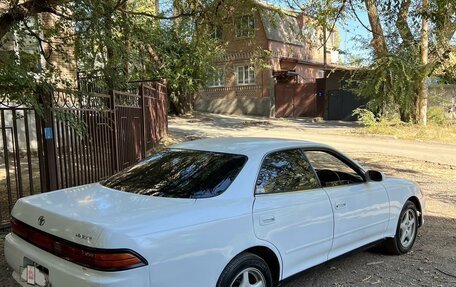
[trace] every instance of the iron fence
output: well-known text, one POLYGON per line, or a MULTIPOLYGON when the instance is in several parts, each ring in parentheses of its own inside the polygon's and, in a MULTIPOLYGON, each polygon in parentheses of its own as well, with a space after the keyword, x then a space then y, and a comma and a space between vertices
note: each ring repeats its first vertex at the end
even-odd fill
POLYGON ((82 93, 78 91, 56 90, 52 93, 40 95, 44 109, 39 117, 33 109, 17 105, 0 104, 0 150, 0 181, 0 223, 4 225, 8 223, 11 210, 15 202, 23 196, 95 182, 107 177, 122 169, 127 167, 142 159, 153 150, 157 142, 167 134, 167 108, 166 87, 159 83, 140 84, 136 94, 115 91, 109 94, 101 93, 82 93))
POLYGON ((0 221, 1 225, 8 222, 11 210, 14 204, 19 198, 40 192, 39 175, 39 165, 36 159, 37 155, 36 150, 36 135, 34 135, 36 130, 35 121, 35 113, 32 109, 18 105, 3 103, 0 106, 0 150, 0 221))

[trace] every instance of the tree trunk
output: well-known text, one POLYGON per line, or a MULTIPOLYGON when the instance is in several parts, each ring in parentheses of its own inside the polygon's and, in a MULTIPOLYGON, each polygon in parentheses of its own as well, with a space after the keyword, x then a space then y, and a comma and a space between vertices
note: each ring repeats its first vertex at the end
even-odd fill
POLYGON ((422 75, 419 82, 418 89, 418 103, 417 108, 418 122, 426 127, 427 123, 427 117, 428 97, 428 93, 426 83, 427 76, 428 54, 428 16, 429 0, 422 0, 422 22, 421 45, 421 63, 423 67, 422 75))
MULTIPOLYGON (((111 42, 106 42, 106 65, 104 68, 104 74, 106 85, 107 85, 107 89, 111 92, 116 89, 115 82, 115 73, 116 73, 114 65, 114 50, 111 42)), ((104 30, 107 39, 111 39, 113 37, 112 28, 112 21, 111 17, 112 13, 111 11, 107 11, 105 17, 104 30)))
POLYGON ((414 38, 408 23, 408 19, 409 9, 411 4, 411 0, 403 0, 401 4, 400 8, 396 22, 396 26, 400 35, 403 40, 407 45, 411 45, 415 43, 414 38))
POLYGON ((365 0, 365 3, 368 14, 370 24, 372 32, 372 38, 371 44, 374 49, 377 58, 383 57, 387 55, 387 47, 382 26, 379 15, 375 0, 365 0))

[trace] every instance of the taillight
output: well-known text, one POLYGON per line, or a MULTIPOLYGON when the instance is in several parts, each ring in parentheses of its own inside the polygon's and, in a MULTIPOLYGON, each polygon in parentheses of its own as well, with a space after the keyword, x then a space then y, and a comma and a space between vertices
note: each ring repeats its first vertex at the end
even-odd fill
POLYGON ((12 232, 32 244, 44 250, 64 259, 89 268, 104 271, 121 271, 144 266, 148 264, 145 258, 133 251, 128 249, 106 249, 94 248, 74 243, 46 233, 28 225, 12 217, 11 224, 12 232))

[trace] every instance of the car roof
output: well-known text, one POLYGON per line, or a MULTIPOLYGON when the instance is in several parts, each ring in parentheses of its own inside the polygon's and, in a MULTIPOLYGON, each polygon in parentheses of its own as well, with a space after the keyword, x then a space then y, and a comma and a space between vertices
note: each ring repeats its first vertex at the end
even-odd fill
POLYGON ((262 156, 272 151, 291 148, 312 147, 320 147, 329 148, 328 146, 318 143, 308 141, 287 139, 269 138, 247 137, 223 137, 221 138, 215 138, 196 140, 173 145, 171 148, 209 151, 226 153, 239 154, 250 156, 262 156))

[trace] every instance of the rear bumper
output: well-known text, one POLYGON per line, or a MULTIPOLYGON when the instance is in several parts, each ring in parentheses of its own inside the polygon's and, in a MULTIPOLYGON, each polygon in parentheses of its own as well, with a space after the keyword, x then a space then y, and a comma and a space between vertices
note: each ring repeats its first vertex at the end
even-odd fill
MULTIPOLYGON (((93 287, 123 287, 127 286, 144 287, 150 287, 150 283, 148 267, 142 267, 130 270, 117 272, 105 272, 94 270, 75 264, 44 251, 34 246, 15 235, 11 233, 5 237, 5 257, 8 264, 13 270, 13 276, 18 282, 20 269, 28 259, 48 269, 49 271, 49 281, 53 287, 78 287, 82 286, 93 287)), ((19 282, 23 286, 31 286, 23 283, 19 282)))

